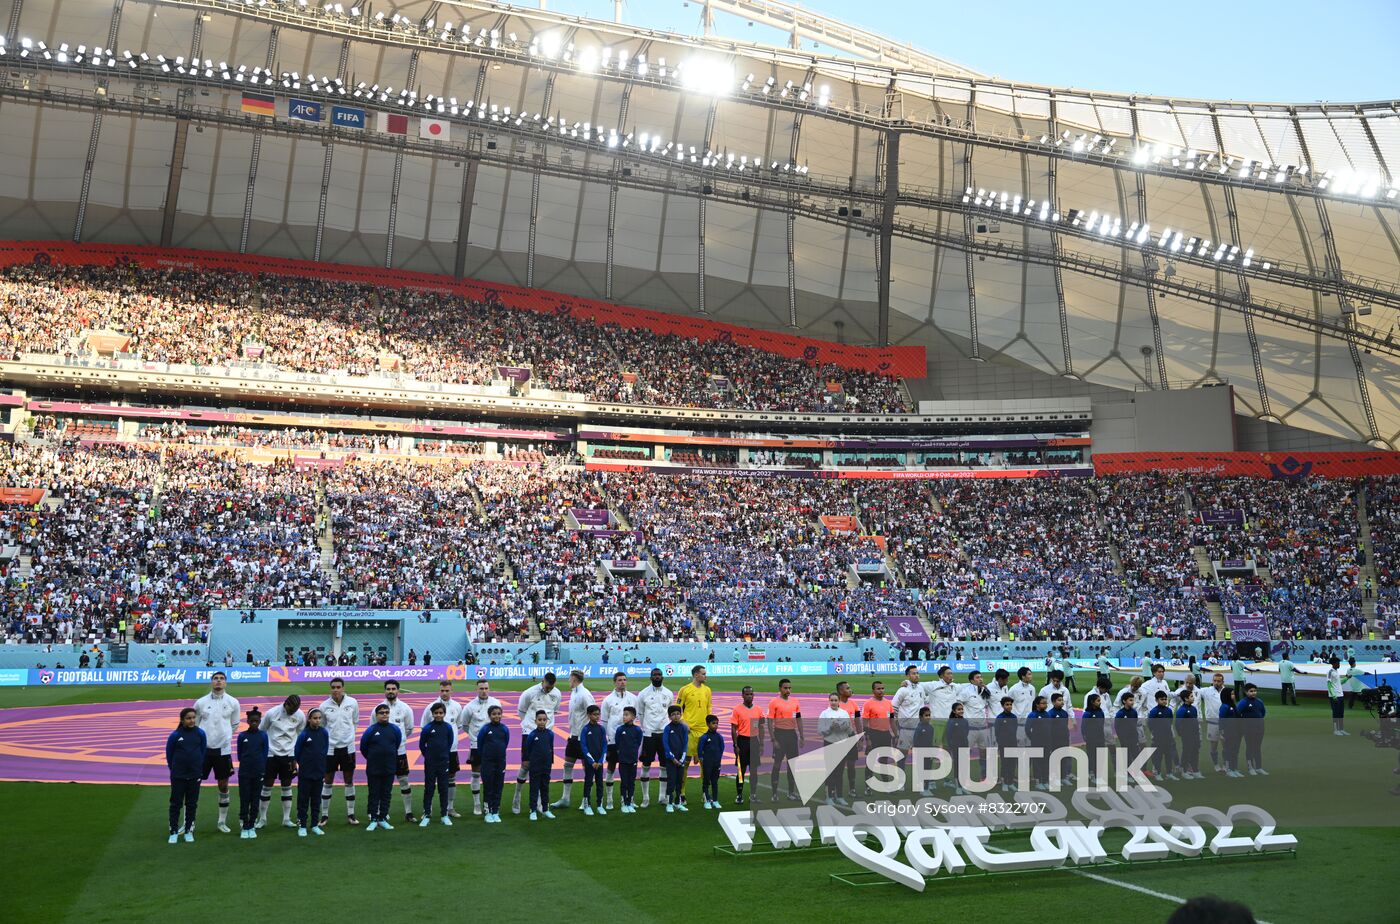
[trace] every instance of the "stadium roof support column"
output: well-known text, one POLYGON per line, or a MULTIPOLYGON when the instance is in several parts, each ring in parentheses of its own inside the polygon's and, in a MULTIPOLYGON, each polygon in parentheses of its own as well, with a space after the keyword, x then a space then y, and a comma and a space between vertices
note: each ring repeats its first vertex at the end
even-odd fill
MULTIPOLYGON (((537 245, 537 225, 541 178, 541 170, 537 167, 531 171, 531 194, 529 210, 527 241, 526 288, 533 288, 537 245)), ((552 96, 558 71, 551 71, 546 82, 541 111, 548 116, 552 106, 552 96)))
MULTIPOLYGON (((1143 249, 1141 258, 1144 270, 1144 286, 1151 327, 1159 381, 1158 387, 1164 391, 1168 388, 1161 328, 1154 287, 1154 281, 1158 265, 1155 258, 1143 249)), ((1142 171, 1134 170, 1137 207, 1137 219, 1141 225, 1148 225, 1148 210, 1146 185, 1142 171)), ((1136 105, 1134 102, 1130 108, 1132 131, 1135 142, 1140 143, 1139 120, 1136 105)))
POLYGON ((21 14, 23 6, 23 0, 13 0, 5 36, 11 41, 17 36, 21 14))
MULTIPOLYGON (((605 281, 605 298, 611 301, 614 297, 615 234, 619 177, 624 167, 623 149, 619 148, 619 152, 613 159, 610 175, 606 236, 605 281)), ((633 83, 629 80, 624 84, 619 110, 618 125, 626 127, 633 83)))
MULTIPOLYGON (((1356 313, 1347 293, 1343 277, 1343 268, 1339 258, 1326 204, 1322 197, 1314 198, 1320 223, 1327 259, 1327 273, 1333 285, 1346 334, 1346 341, 1357 381, 1358 392, 1364 412, 1369 444, 1390 448, 1380 438, 1369 391, 1369 387, 1356 339, 1356 313)), ((1295 109, 1289 109, 1289 115, 1305 162, 1316 169, 1295 109)))
MULTIPOLYGON (((707 187, 702 181, 697 211, 698 220, 697 263, 697 305, 699 313, 707 314, 705 285, 706 281, 706 229, 707 187)), ((715 124, 718 103, 716 98, 709 105, 703 139, 703 150, 708 157, 715 124)))
MULTIPOLYGON (((1074 376, 1066 301, 1060 263, 1060 241, 1055 222, 1050 222, 1048 231, 1054 260, 1052 269, 1061 334, 1062 338, 1063 374, 1067 376, 1074 376)), ((1053 156, 1047 158, 1048 169, 1047 178, 1047 195, 1052 208, 1058 211, 1057 190, 1057 159, 1053 156)), ((1056 96, 1052 92, 1049 96, 1049 135, 1058 137, 1057 105, 1056 96)))
MULTIPOLYGON (((1245 304, 1242 310, 1247 337, 1250 348, 1256 384, 1260 402, 1260 416, 1265 419, 1277 421, 1271 410, 1253 313, 1249 306, 1250 292, 1247 278, 1240 263, 1234 263, 1237 286, 1245 304)), ((1231 240, 1237 243, 1242 239, 1233 189, 1229 184, 1222 186, 1231 240)), ((1218 115, 1212 106, 1212 121, 1219 151, 1226 150, 1218 115)))
MULTIPOLYGON (((81 242, 86 209, 91 186, 92 174, 99 142, 103 116, 103 108, 99 105, 94 112, 75 220, 73 235, 74 243, 81 242)), ((123 0, 115 0, 109 26, 107 41, 108 48, 114 47, 117 40, 123 5, 123 0)), ((104 79, 99 82, 99 86, 105 88, 108 82, 104 79)), ((19 7, 17 2, 12 15, 17 16, 19 7)))
MULTIPOLYGON (((246 254, 247 250, 255 187, 263 130, 260 126, 254 130, 245 198, 239 241, 239 254, 246 254)), ((268 47, 265 63, 266 69, 271 70, 275 61, 280 29, 274 25, 269 34, 268 47)))
MULTIPOLYGON (((188 113, 189 101, 195 91, 193 86, 182 89, 177 95, 177 119, 175 129, 159 243, 163 247, 172 246, 175 217, 178 211, 178 203, 190 122, 188 113)), ((197 61, 201 55, 203 24, 206 13, 198 12, 195 17, 191 45, 191 59, 197 61)))
MULTIPOLYGON (((1386 185, 1392 185, 1396 178, 1386 160, 1370 125, 1370 119, 1366 118, 1359 105, 1355 110, 1364 133, 1368 141, 1378 165, 1381 167, 1382 174, 1381 178, 1386 185)), ((17 6, 19 0, 15 0, 17 6)))
MULTIPOLYGON (((392 268, 398 204, 401 187, 403 160, 403 143, 406 139, 400 139, 399 146, 395 153, 388 214, 386 241, 385 268, 392 268)), ((405 85, 410 88, 414 86, 416 81, 416 73, 421 52, 415 49, 410 56, 405 85)))
POLYGON ((877 345, 882 347, 888 346, 890 339, 890 326, 893 229, 899 189, 899 164, 900 132, 892 129, 883 132, 883 186, 884 196, 879 233, 877 237, 877 294, 878 302, 877 345))
MULTIPOLYGON (((786 195, 786 211, 785 215, 787 259, 787 292, 789 316, 789 328, 798 329, 795 251, 795 224, 799 200, 795 193, 789 191, 786 195)), ((798 111, 794 117, 789 150, 789 160, 794 161, 799 150, 803 120, 802 112, 798 111)), ((765 138, 765 155, 772 144, 773 136, 770 130, 765 138)), ((757 247, 757 235, 753 246, 757 247)))
MULTIPOLYGON (((969 333, 971 347, 970 358, 977 361, 984 361, 980 354, 980 339, 979 335, 975 288, 975 262, 973 252, 975 248, 969 246, 964 250, 965 264, 965 273, 968 291, 969 333)), ((972 164, 974 145, 970 141, 963 147, 963 188, 970 188, 974 186, 974 176, 972 164)), ((964 214, 964 237, 970 243, 975 242, 975 227, 973 213, 967 210, 964 214)), ((976 89, 975 84, 969 91, 968 112, 970 121, 974 109, 976 89)))
POLYGON ((458 279, 464 278, 472 210, 479 165, 479 161, 473 158, 466 161, 464 165, 463 188, 461 199, 458 228, 455 246, 453 276, 458 279))
MULTIPOLYGON (((334 150, 334 142, 327 138, 324 143, 323 171, 319 193, 317 217, 313 250, 313 260, 320 262, 322 255, 325 225, 334 150)), ((342 41, 336 77, 345 80, 350 51, 350 41, 347 39, 342 41)))
POLYGON ((173 228, 178 207, 178 200, 190 123, 188 116, 181 116, 176 121, 163 215, 159 243, 161 247, 171 247, 173 239, 173 228))

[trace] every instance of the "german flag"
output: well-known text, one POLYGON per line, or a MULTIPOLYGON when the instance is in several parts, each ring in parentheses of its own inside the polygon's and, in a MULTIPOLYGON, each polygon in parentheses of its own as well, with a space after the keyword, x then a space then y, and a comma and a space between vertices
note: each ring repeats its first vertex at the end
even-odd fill
POLYGON ((275 97, 268 95, 243 93, 241 103, 241 112, 272 117, 275 116, 275 97))

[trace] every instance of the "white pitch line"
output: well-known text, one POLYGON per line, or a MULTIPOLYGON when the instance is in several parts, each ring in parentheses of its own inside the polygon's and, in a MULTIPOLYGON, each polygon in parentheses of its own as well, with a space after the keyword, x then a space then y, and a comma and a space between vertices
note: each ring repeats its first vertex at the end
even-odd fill
MULTIPOLYGON (((1179 905, 1185 904, 1186 898, 1150 889, 1144 886, 1118 880, 1105 876, 1074 868, 1063 868, 1077 876, 1101 883, 1135 892, 1179 905)), ((1002 853, 1008 851, 988 845, 987 849, 994 852, 1002 853)), ((1269 924, 1271 923, 1256 918, 1257 924, 1269 924)))

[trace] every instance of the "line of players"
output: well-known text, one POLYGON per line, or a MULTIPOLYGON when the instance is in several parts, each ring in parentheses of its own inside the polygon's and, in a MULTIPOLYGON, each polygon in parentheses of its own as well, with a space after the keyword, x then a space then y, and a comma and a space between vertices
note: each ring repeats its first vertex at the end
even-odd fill
MULTIPOLYGON (((253 839, 266 822, 274 784, 281 786, 282 826, 297 829, 299 836, 324 833, 336 773, 341 775, 348 824, 357 826, 355 773, 358 754, 367 760, 369 830, 392 829, 388 815, 394 778, 398 780, 405 822, 428 826, 434 794, 438 797, 441 824, 462 816, 455 808, 456 778, 461 771, 458 742, 461 734, 468 736, 473 813, 498 824, 510 731, 502 721, 503 708, 484 679, 476 682, 476 696, 462 704, 453 699, 452 681, 440 681, 438 698, 421 713, 419 743, 426 780, 421 818, 414 815, 406 744, 416 725, 413 709, 399 699, 400 683, 384 682, 385 699, 373 710, 373 722, 360 734, 360 705, 338 677, 330 682, 330 697, 305 713, 296 694, 263 714, 254 708, 247 715, 248 729, 238 733, 242 706, 227 690, 225 673, 213 673, 210 692, 181 712, 180 726, 167 738, 166 758, 171 774, 170 841, 192 841, 200 784, 213 773, 219 792, 218 831, 229 834, 230 782, 238 756, 241 837, 253 839), (294 823, 292 780, 298 781, 294 823)), ((664 686, 661 669, 651 671, 650 685, 638 695, 626 690, 626 674, 616 672, 613 691, 598 706, 578 670, 570 673, 569 735, 564 754, 562 799, 550 804, 531 804, 532 821, 571 804, 574 767, 585 764, 585 815, 613 808, 618 771, 624 784, 623 812, 635 811, 632 799, 638 762, 642 767, 642 808, 649 806, 653 764, 668 771, 667 811, 685 811, 682 781, 690 762, 713 765, 706 806, 718 807, 718 769, 723 750, 702 665, 677 695, 664 686), (617 735, 624 725, 637 728, 617 735)), ((532 793, 547 792, 553 765, 554 718, 564 695, 551 672, 523 693, 517 709, 523 735, 521 764, 512 808, 517 815, 529 782, 532 793)))
MULTIPOLYGON (((435 794, 442 824, 461 817, 455 806, 459 735, 468 735, 473 813, 498 824, 510 731, 487 681, 477 681, 475 697, 459 704, 448 680, 418 720, 425 778, 422 817, 414 817, 406 744, 416 725, 412 708, 400 700, 398 681, 385 681, 385 696, 356 744, 361 708, 337 677, 322 705, 303 714, 296 694, 264 714, 251 710, 248 730, 238 733, 240 703, 226 692, 226 677, 216 671, 209 693, 181 714, 181 724, 166 742, 171 775, 170 838, 191 841, 200 782, 213 773, 219 788, 218 829, 226 834, 234 753, 239 759, 241 837, 253 838, 266 821, 274 783, 281 784, 282 826, 322 835, 336 772, 342 777, 348 825, 356 825, 356 751, 367 760, 370 830, 391 829, 388 814, 394 778, 398 781, 405 822, 428 826, 435 794), (292 779, 300 781, 293 822, 292 779)), ((526 792, 532 821, 571 805, 574 767, 583 763, 585 815, 614 808, 614 785, 621 780, 623 813, 633 812, 637 768, 641 764, 641 809, 649 806, 654 765, 665 770, 667 811, 687 811, 683 783, 689 763, 700 762, 705 808, 719 808, 718 777, 724 750, 703 665, 696 665, 690 682, 672 694, 658 668, 640 694, 628 691, 624 672, 614 674, 614 689, 598 704, 579 670, 569 674, 569 736, 564 751, 562 797, 544 804, 553 765, 554 716, 564 697, 552 672, 521 695, 517 710, 524 736, 512 810, 518 815, 526 792)), ((945 721, 944 746, 992 749, 1020 744, 1067 745, 1072 717, 1062 671, 1049 671, 1048 684, 1036 689, 1029 668, 1019 670, 1015 684, 1003 669, 986 685, 979 670, 959 684, 946 665, 927 683, 911 665, 893 697, 887 698, 883 681, 873 682, 871 698, 859 704, 842 680, 818 719, 819 734, 828 741, 854 734, 865 736, 865 749, 893 745, 903 749, 934 744, 931 721, 945 721), (1041 718, 1065 718, 1063 733, 1056 723, 1036 723, 1041 718)), ((1239 742, 1246 740, 1250 775, 1262 772, 1262 723, 1235 723, 1221 720, 1265 715, 1251 684, 1239 705, 1220 674, 1200 690, 1190 674, 1175 690, 1165 681, 1163 665, 1152 665, 1150 678, 1136 677, 1112 698, 1110 677, 1104 672, 1084 701, 1083 732, 1089 745, 1108 744, 1109 730, 1132 751, 1147 728, 1156 747, 1156 771, 1167 779, 1198 778, 1199 718, 1203 719, 1215 769, 1236 777, 1239 742)), ((744 784, 764 752, 764 735, 772 738, 771 790, 776 793, 785 767, 804 745, 800 706, 785 678, 776 697, 760 710, 748 685, 731 717, 730 738, 737 763, 736 804, 744 804, 744 784)), ((846 802, 838 773, 827 794, 837 804, 846 802)), ((797 799, 790 769, 786 772, 789 798, 797 799)), ((844 774, 854 787, 854 760, 844 774)))

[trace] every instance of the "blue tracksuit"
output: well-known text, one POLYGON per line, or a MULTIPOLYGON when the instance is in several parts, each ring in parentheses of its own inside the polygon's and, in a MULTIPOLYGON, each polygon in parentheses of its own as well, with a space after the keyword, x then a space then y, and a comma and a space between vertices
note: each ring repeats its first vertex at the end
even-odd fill
POLYGON ((1239 723, 1243 728, 1247 764, 1252 769, 1262 769, 1262 741, 1264 733, 1264 720, 1266 713, 1264 702, 1257 695, 1253 698, 1245 697, 1237 704, 1237 714, 1240 719, 1247 720, 1239 723))
POLYGON ((207 741, 205 732, 201 728, 186 729, 181 726, 171 733, 166 742, 166 762, 170 771, 171 787, 169 810, 169 826, 172 834, 180 830, 180 811, 184 808, 184 830, 193 830, 207 741))
POLYGON ((368 814, 370 821, 387 821, 394 775, 397 768, 398 747, 402 740, 402 729, 391 722, 380 723, 376 721, 370 724, 363 733, 360 742, 360 752, 366 759, 366 772, 369 788, 368 814))
POLYGON ((1148 713, 1148 725, 1154 750, 1153 759, 1154 769, 1158 775, 1173 772, 1177 763, 1173 725, 1174 712, 1167 704, 1154 706, 1148 713))
POLYGON ((423 818, 430 817, 434 792, 438 795, 440 817, 447 816, 448 806, 451 756, 455 753, 457 744, 456 729, 444 720, 433 720, 420 730, 419 749, 423 756, 425 781, 423 797, 423 818))
POLYGON ((501 797, 503 791, 507 751, 510 738, 510 731, 502 722, 487 722, 478 734, 477 745, 482 767, 483 800, 487 813, 493 815, 499 814, 501 797))
POLYGON ((522 759, 528 767, 529 779, 529 812, 546 812, 549 807, 549 790, 554 758, 554 732, 550 729, 536 729, 530 731, 522 743, 522 759))
POLYGON ((1180 739, 1180 760, 1183 771, 1193 773, 1199 771, 1200 729, 1199 714, 1196 706, 1183 704, 1176 711, 1176 729, 1180 739))
POLYGON ((603 790, 603 773, 605 766, 607 747, 606 728, 598 722, 589 721, 582 729, 579 736, 584 768, 584 782, 583 799, 584 805, 598 805, 601 801, 603 790))
POLYGON ((953 762, 953 773, 952 778, 956 783, 969 742, 970 730, 969 723, 965 717, 950 716, 945 726, 943 739, 944 747, 949 752, 953 762))
POLYGON ((1050 728, 1047 711, 1032 711, 1027 717, 1024 725, 1030 747, 1039 749, 1043 752, 1042 756, 1032 757, 1030 763, 1035 782, 1044 785, 1048 779, 1048 754, 1051 748, 1050 741, 1050 728))
POLYGON ((237 740, 239 795, 240 800, 239 813, 243 829, 250 830, 255 826, 260 807, 262 781, 265 774, 269 751, 269 741, 266 732, 259 729, 255 731, 250 729, 239 733, 237 740))
POLYGON ((708 731, 700 737, 697 746, 697 753, 702 772, 702 799, 719 802, 718 790, 722 759, 724 752, 724 740, 717 731, 708 731))
POLYGON ((618 727, 615 733, 615 747, 621 784, 621 799, 623 805, 632 805, 635 791, 636 773, 643 736, 641 728, 637 725, 624 723, 618 727))
POLYGON ((322 786, 326 776, 329 741, 328 731, 323 727, 312 729, 308 727, 299 736, 294 748, 294 758, 298 766, 298 784, 297 805, 299 826, 306 827, 310 818, 313 825, 319 821, 321 810, 322 786))
POLYGON ((1085 709, 1081 717, 1081 728, 1087 751, 1090 778, 1100 776, 1099 749, 1105 747, 1106 737, 1106 717, 1103 708, 1085 709))
POLYGON ((1223 753, 1222 757, 1228 770, 1237 771, 1239 745, 1241 736, 1238 719, 1238 714, 1236 706, 1222 703, 1219 714, 1223 753))
POLYGON ((1009 785, 1015 783, 1015 763, 1008 759, 1008 750, 1018 746, 1020 721, 1013 712, 1001 712, 993 719, 993 727, 1000 764, 1000 779, 1003 784, 1009 785))
POLYGON ((674 721, 665 726, 662 733, 663 754, 666 762, 666 792, 668 803, 678 804, 683 794, 683 782, 684 766, 687 756, 689 737, 689 727, 680 721, 674 721))
POLYGON ((1141 746, 1139 739, 1139 717, 1136 708, 1121 707, 1115 714, 1114 728, 1119 740, 1120 747, 1126 750, 1129 763, 1140 753, 1141 746))

